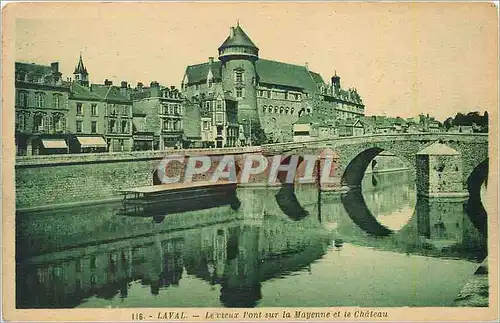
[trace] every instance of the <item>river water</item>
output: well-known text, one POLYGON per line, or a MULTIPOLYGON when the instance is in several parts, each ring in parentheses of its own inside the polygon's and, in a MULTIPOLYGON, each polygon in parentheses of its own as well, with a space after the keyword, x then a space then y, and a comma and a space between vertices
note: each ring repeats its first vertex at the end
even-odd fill
POLYGON ((16 214, 17 277, 16 304, 18 308, 131 307, 211 307, 352 306, 375 307, 406 306, 450 306, 462 288, 486 255, 486 239, 483 226, 477 218, 481 205, 471 205, 470 201, 416 198, 415 185, 405 171, 393 173, 367 174, 363 182, 363 190, 346 193, 320 192, 313 186, 270 188, 238 188, 236 196, 207 198, 183 203, 185 209, 167 206, 153 218, 148 212, 129 214, 120 213, 121 203, 87 206, 70 209, 16 214))

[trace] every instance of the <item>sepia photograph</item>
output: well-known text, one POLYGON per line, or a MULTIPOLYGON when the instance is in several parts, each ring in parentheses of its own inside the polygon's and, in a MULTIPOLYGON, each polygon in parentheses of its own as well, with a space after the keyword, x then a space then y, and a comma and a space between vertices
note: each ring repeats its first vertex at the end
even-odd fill
POLYGON ((2 319, 9 321, 209 321, 497 320, 498 312, 498 4, 487 2, 406 3, 358 2, 40 2, 10 3, 3 6, 2 87, 2 237, 2 319))

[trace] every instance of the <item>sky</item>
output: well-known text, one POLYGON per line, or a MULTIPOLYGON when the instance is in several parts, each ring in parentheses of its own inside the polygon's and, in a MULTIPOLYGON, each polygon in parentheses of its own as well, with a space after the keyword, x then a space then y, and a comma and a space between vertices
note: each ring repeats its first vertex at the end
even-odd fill
POLYGON ((496 111, 498 106, 498 28, 497 8, 488 3, 283 3, 57 3, 14 3, 7 13, 15 15, 15 61, 45 64, 58 60, 63 77, 71 77, 81 52, 92 83, 102 83, 107 78, 118 84, 124 79, 134 86, 138 81, 147 84, 154 80, 164 85, 180 85, 187 65, 206 62, 211 55, 217 57, 217 49, 229 34, 229 28, 239 20, 240 25, 260 49, 259 57, 301 65, 307 62, 310 69, 321 74, 328 83, 335 70, 340 77, 343 87, 355 87, 364 100, 366 115, 385 115, 407 117, 428 113, 442 120, 459 112, 480 111, 496 111))

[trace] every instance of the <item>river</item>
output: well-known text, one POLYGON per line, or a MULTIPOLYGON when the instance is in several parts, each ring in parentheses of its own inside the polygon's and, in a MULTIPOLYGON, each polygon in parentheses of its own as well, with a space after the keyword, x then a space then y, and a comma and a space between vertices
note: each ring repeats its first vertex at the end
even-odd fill
POLYGON ((486 255, 486 237, 475 213, 481 206, 471 207, 470 201, 417 198, 414 184, 406 171, 390 173, 366 174, 362 190, 345 193, 320 192, 313 186, 273 188, 238 188, 235 196, 185 202, 186 210, 164 211, 168 215, 152 217, 148 214, 120 214, 120 203, 84 206, 76 208, 22 213, 16 215, 17 266, 16 304, 19 308, 179 307, 241 307, 352 306, 375 307, 412 306, 451 306, 455 298, 486 255))

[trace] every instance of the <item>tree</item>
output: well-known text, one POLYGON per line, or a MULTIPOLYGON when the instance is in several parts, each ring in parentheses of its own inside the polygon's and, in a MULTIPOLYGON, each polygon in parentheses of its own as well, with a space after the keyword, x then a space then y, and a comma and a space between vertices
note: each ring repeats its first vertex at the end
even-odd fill
POLYGON ((453 125, 453 117, 450 117, 446 119, 443 124, 446 130, 449 130, 453 125))

